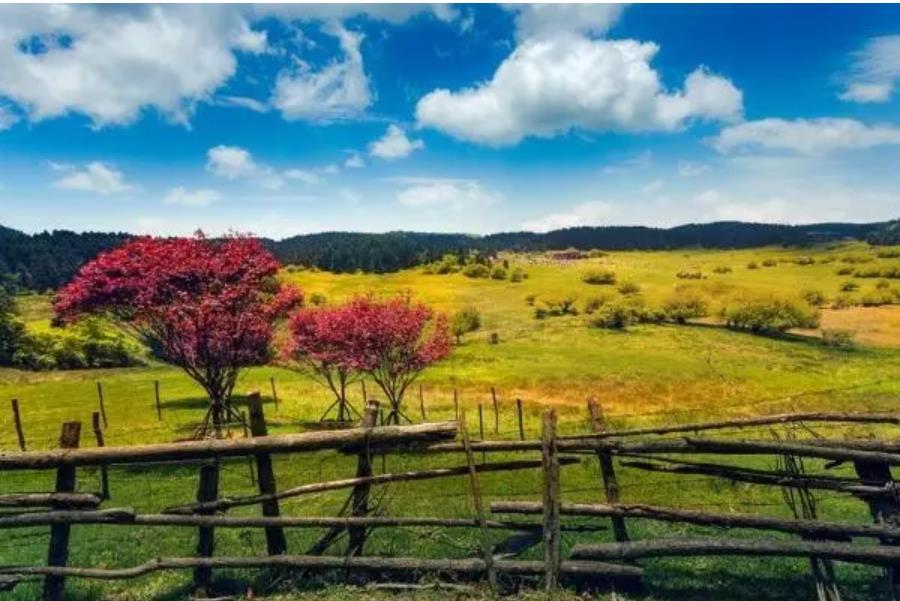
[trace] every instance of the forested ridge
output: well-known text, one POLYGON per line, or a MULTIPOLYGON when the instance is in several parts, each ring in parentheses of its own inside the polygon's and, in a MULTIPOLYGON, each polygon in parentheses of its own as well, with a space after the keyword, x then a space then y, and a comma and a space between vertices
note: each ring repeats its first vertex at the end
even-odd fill
MULTIPOLYGON (((511 232, 486 235, 405 232, 371 233, 327 232, 294 236, 280 240, 265 240, 266 244, 281 262, 337 272, 389 272, 433 261, 447 253, 515 251, 537 251, 569 248, 615 250, 660 250, 696 247, 711 248, 746 248, 768 245, 801 246, 844 239, 868 240, 880 244, 900 243, 900 228, 897 221, 865 224, 829 223, 802 225, 786 225, 728 222, 683 225, 671 228, 658 228, 638 226, 610 226, 566 228, 545 233, 511 232)), ((0 275, 12 278, 20 287, 40 291, 57 288, 70 279, 81 265, 99 252, 118 245, 131 235, 124 233, 76 232, 57 230, 30 235, 0 225, 0 275)))

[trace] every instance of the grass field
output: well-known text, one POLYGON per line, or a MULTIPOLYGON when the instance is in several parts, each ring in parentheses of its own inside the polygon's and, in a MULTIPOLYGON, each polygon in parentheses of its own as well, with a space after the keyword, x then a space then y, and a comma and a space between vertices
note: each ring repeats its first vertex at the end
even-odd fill
MULTIPOLYGON (((679 422, 798 409, 894 410, 900 397, 900 306, 823 309, 822 327, 855 330, 857 347, 847 351, 826 346, 810 331, 782 338, 761 337, 720 328, 713 319, 694 325, 638 325, 622 333, 590 327, 584 314, 536 320, 526 297, 574 294, 581 301, 611 287, 586 285, 579 277, 586 268, 601 267, 615 271, 619 280, 637 282, 648 304, 660 303, 679 283, 699 288, 716 307, 738 296, 820 290, 831 303, 850 276, 835 273, 848 262, 871 259, 866 265, 896 266, 900 259, 880 259, 864 244, 847 244, 832 248, 793 250, 774 248, 732 251, 622 252, 595 259, 556 263, 541 257, 511 256, 530 276, 521 283, 425 273, 420 269, 385 275, 347 274, 290 270, 284 278, 332 302, 363 292, 389 294, 406 291, 444 312, 475 306, 484 317, 481 330, 467 336, 448 361, 426 372, 421 380, 429 420, 453 418, 452 391, 457 389, 471 429, 477 433, 477 403, 490 404, 490 388, 495 386, 501 401, 500 434, 492 434, 493 416, 488 417, 489 437, 516 437, 513 399, 522 398, 527 407, 526 426, 536 436, 542 407, 557 407, 565 433, 585 430, 585 399, 597 397, 615 426, 679 422), (679 280, 678 271, 703 272, 705 280, 679 280), (715 267, 731 267, 730 273, 715 273, 715 267), (499 344, 490 344, 490 333, 497 333, 499 344)), ((102 382, 108 416, 107 445, 173 440, 187 435, 202 415, 204 401, 198 387, 172 367, 154 364, 130 369, 36 373, 0 369, 0 398, 19 398, 30 448, 53 448, 62 422, 76 418, 88 424, 98 404, 96 382, 102 382), (157 420, 153 394, 154 381, 160 381, 164 420, 157 420)), ((806 561, 726 560, 707 558, 689 561, 661 560, 647 563, 650 593, 654 599, 813 599, 806 561)), ((653 475, 627 470, 620 473, 624 501, 788 515, 779 491, 756 486, 727 484, 708 478, 653 475)), ((158 555, 183 555, 192 552, 194 532, 162 528, 140 529, 98 526, 73 528, 72 565, 128 566, 158 555)), ((268 366, 245 371, 237 388, 241 395, 256 389, 271 398, 270 377, 275 379, 280 405, 266 405, 273 432, 295 431, 318 419, 328 404, 328 395, 303 375, 268 366)), ((141 470, 114 468, 111 474, 112 506, 131 506, 141 511, 156 511, 167 505, 193 500, 197 470, 182 467, 141 470)), ((388 514, 468 516, 472 511, 464 477, 440 481, 400 484, 385 489, 384 506, 388 514)), ((376 532, 371 549, 387 553, 459 557, 476 552, 478 539, 460 532, 393 531, 376 532)), ((127 585, 72 582, 73 598, 183 599, 190 574, 156 574, 127 585)), ((279 487, 352 475, 353 462, 333 454, 277 459, 279 487)), ((0 563, 42 563, 46 552, 46 532, 19 529, 0 541, 0 563)), ((487 474, 483 482, 488 498, 539 499, 539 473, 487 474)), ((601 500, 596 460, 588 458, 562 472, 565 501, 601 500)), ((839 575, 845 599, 879 599, 879 570, 840 566, 839 575)), ((868 522, 866 506, 853 499, 823 492, 818 500, 823 518, 868 522)), ((254 554, 265 548, 261 533, 219 530, 217 553, 254 554)), ((286 502, 284 513, 334 515, 346 496, 341 492, 286 502)), ((53 474, 15 473, 0 477, 0 492, 48 489, 53 474)), ((238 461, 226 464, 221 489, 231 496, 252 491, 246 464, 238 461)), ((51 314, 47 297, 26 297, 20 304, 30 329, 48 328, 51 314)), ((716 530, 634 522, 634 537, 704 533, 716 530)), ((386 470, 449 464, 454 459, 388 458, 386 470)), ((888 429, 814 427, 822 436, 896 434, 888 429)), ((9 410, 0 411, 0 449, 16 448, 9 410)), ((288 536, 291 550, 301 551, 318 537, 315 531, 294 531, 288 536)), ((223 571, 222 588, 241 589, 251 574, 223 571)), ((98 474, 82 469, 79 490, 96 490, 98 474)), ((771 437, 768 428, 725 434, 737 437, 771 437)), ((37 588, 20 586, 10 599, 32 599, 37 588)), ((859 279, 858 298, 873 290, 877 280, 859 279)), ((747 459, 744 464, 771 468, 768 459, 747 459)), ((410 414, 418 418, 418 398, 409 398, 410 414)), ((345 589, 329 589, 328 598, 344 598, 345 589)), ((581 535, 567 539, 566 545, 592 537, 581 535)), ((93 443, 88 427, 83 435, 84 445, 93 443)))

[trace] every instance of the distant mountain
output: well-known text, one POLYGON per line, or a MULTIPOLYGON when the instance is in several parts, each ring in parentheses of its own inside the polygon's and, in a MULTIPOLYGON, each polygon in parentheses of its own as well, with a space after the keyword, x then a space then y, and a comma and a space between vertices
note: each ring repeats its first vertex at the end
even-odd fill
MULTIPOLYGON (((827 223, 795 226, 737 222, 722 222, 683 225, 671 228, 655 228, 639 226, 611 226, 566 228, 545 233, 511 232, 486 235, 392 232, 380 234, 343 232, 328 232, 295 236, 279 240, 264 240, 280 261, 337 272, 390 272, 435 260, 447 253, 517 251, 537 251, 570 248, 616 250, 662 250, 694 247, 705 248, 746 248, 769 245, 802 246, 845 239, 868 240, 874 243, 900 243, 900 220, 891 222, 861 224, 843 223, 827 223)), ((124 233, 77 233, 61 230, 30 235, 0 225, 0 275, 13 276, 22 287, 35 290, 55 289, 70 279, 82 264, 100 252, 119 244, 131 236, 124 233)))

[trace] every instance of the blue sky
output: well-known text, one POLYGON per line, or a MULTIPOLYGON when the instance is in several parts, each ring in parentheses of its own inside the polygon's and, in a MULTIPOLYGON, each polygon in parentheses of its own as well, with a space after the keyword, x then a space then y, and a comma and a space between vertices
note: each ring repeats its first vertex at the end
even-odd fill
POLYGON ((431 5, 127 6, 0 6, 0 224, 31 232, 56 228, 172 234, 234 230, 277 237, 322 230, 386 231, 395 230, 486 232, 602 224, 668 225, 728 219, 792 223, 835 220, 864 221, 900 218, 900 7, 887 5, 431 5))

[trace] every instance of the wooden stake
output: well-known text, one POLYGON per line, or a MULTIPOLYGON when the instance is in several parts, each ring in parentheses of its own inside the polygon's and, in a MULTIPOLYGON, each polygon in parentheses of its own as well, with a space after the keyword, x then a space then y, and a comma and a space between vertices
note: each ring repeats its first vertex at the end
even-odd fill
MULTIPOLYGON (((103 447, 105 446, 103 433, 100 424, 100 414, 97 412, 92 412, 92 427, 95 437, 97 447, 103 447)), ((108 466, 100 466, 101 496, 104 500, 110 498, 108 476, 108 466)))
POLYGON ((422 419, 423 421, 427 421, 426 411, 425 408, 423 392, 422 385, 419 385, 419 391, 418 389, 419 395, 420 407, 422 419))
MULTIPOLYGON (((619 503, 619 488, 613 462, 612 455, 608 450, 597 450, 597 456, 599 461, 601 477, 607 502, 611 504, 619 503)), ((599 434, 605 430, 605 421, 600 404, 596 400, 592 399, 587 402, 592 431, 599 434)), ((616 542, 628 542, 629 538, 624 518, 616 516, 611 519, 616 542)))
MULTIPOLYGON (((47 560, 47 566, 60 567, 66 566, 68 558, 68 547, 70 531, 70 524, 58 524, 51 526, 47 560)), ((54 575, 49 575, 44 578, 43 595, 43 601, 62 601, 64 597, 64 591, 65 581, 64 576, 54 575)), ((57 470, 55 493, 71 493, 75 490, 76 478, 76 468, 71 466, 64 466, 57 470)), ((73 449, 79 446, 81 427, 81 422, 67 422, 63 424, 60 440, 60 447, 64 449, 73 449)))
MULTIPOLYGON (((894 494, 881 496, 860 496, 868 505, 873 521, 877 524, 885 524, 896 528, 900 522, 900 506, 894 494)), ((855 461, 854 467, 857 474, 862 481, 882 485, 889 489, 893 488, 894 482, 890 468, 887 464, 878 462, 855 461)), ((900 564, 893 564, 886 570, 891 593, 893 599, 900 599, 900 564)), ((900 542, 900 538, 888 541, 882 541, 882 544, 896 544, 900 542)))
POLYGON ((270 377, 270 382, 272 393, 274 404, 277 411, 278 405, 278 397, 276 389, 274 377, 270 377))
POLYGON ((460 421, 460 413, 459 406, 457 389, 455 387, 453 390, 453 397, 455 421, 460 421))
POLYGON ((26 444, 21 421, 18 400, 13 398, 11 401, 14 425, 18 440, 19 447, 22 452, 26 451, 26 444))
POLYGON ((365 407, 367 405, 368 401, 367 391, 365 381, 364 379, 361 379, 360 382, 362 390, 363 402, 363 406, 365 407))
POLYGON ((162 412, 160 398, 160 385, 158 380, 154 380, 154 387, 156 406, 157 413, 158 417, 158 421, 162 421, 162 412))
MULTIPOLYGON (((274 496, 278 492, 270 453, 257 453, 255 457, 257 466, 258 488, 260 494, 273 497, 261 503, 263 517, 278 517, 280 513, 279 500, 274 496)), ((261 399, 258 394, 249 396, 249 407, 250 430, 253 437, 263 437, 268 435, 261 399)), ((279 527, 267 527, 265 531, 268 551, 269 555, 279 555, 287 552, 286 538, 283 529, 279 527)))
MULTIPOLYGON (((197 495, 197 501, 201 503, 213 501, 218 497, 219 471, 218 460, 201 466, 197 495)), ((212 568, 207 566, 196 566, 193 572, 193 588, 195 597, 211 597, 212 568)), ((202 558, 209 558, 213 556, 215 543, 214 538, 214 528, 210 526, 200 526, 198 530, 198 535, 196 556, 202 558)), ((199 511, 200 515, 210 515, 211 512, 199 511)))
MULTIPOLYGON (((249 423, 247 415, 245 411, 241 410, 242 427, 244 438, 250 438, 250 432, 248 426, 249 423)), ((255 465, 255 457, 248 457, 248 462, 249 474, 251 485, 255 485, 256 481, 254 463, 255 465)))
POLYGON ((487 573, 489 585, 494 592, 497 588, 497 581, 493 558, 493 547, 490 540, 489 532, 486 526, 486 519, 479 476, 466 425, 465 414, 463 413, 460 423, 460 432, 465 449, 470 483, 476 515, 481 533, 482 550, 484 555, 485 568, 487 573))
POLYGON ((542 449, 543 481, 543 542, 545 571, 544 578, 545 590, 552 591, 558 589, 561 558, 560 508, 560 486, 559 477, 560 467, 556 444, 556 438, 557 418, 555 410, 550 409, 544 412, 542 418, 542 449))
POLYGON ((518 421, 518 425, 520 436, 520 440, 525 440, 525 435, 523 421, 523 413, 522 400, 517 398, 516 401, 518 421))
POLYGON ((494 433, 499 435, 499 409, 497 395, 494 387, 491 387, 492 402, 493 406, 494 418, 494 433))
POLYGON ((104 429, 108 427, 108 422, 105 410, 104 397, 102 385, 100 381, 97 382, 97 387, 99 402, 100 413, 102 417, 104 429))
MULTIPOLYGON (((351 495, 351 516, 356 517, 365 517, 369 512, 369 496, 371 488, 371 483, 367 482, 354 486, 351 495)), ((366 527, 352 527, 348 529, 349 540, 347 551, 348 556, 362 555, 364 545, 367 535, 366 527)), ((371 459, 372 457, 370 449, 366 447, 358 454, 356 478, 369 478, 373 476, 371 459)), ((378 401, 371 401, 365 407, 361 427, 371 430, 375 425, 379 409, 378 401)))

